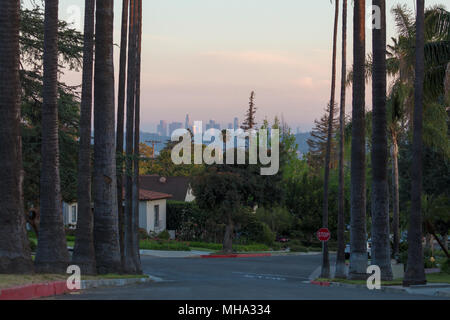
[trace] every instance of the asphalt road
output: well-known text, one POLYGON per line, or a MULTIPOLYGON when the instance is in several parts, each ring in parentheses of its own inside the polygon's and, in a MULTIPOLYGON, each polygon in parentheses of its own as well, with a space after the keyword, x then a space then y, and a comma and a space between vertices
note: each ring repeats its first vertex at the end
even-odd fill
POLYGON ((313 299, 340 300, 345 299, 356 300, 392 300, 439 299, 435 297, 395 293, 388 293, 359 289, 336 287, 320 287, 309 283, 308 279, 312 272, 320 265, 321 255, 310 255, 308 256, 281 256, 254 258, 222 259, 176 258, 164 258, 142 257, 142 262, 144 273, 160 278, 161 280, 145 284, 116 288, 103 288, 84 291, 80 294, 61 296, 52 299, 113 300, 119 299, 146 300, 291 300, 309 300, 313 299))

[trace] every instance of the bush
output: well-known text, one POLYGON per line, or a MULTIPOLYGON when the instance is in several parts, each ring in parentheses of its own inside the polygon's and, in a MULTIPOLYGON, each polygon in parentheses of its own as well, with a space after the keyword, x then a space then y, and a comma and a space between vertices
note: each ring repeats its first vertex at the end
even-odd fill
POLYGON ((447 258, 445 262, 441 265, 441 272, 448 274, 450 274, 450 259, 447 258))
POLYGON ((189 245, 190 247, 199 248, 213 250, 222 250, 223 246, 222 244, 214 243, 200 242, 196 242, 192 241, 194 242, 189 242, 189 245))
POLYGON ((289 247, 291 252, 307 252, 309 251, 307 247, 301 246, 303 245, 293 244, 295 245, 290 245, 289 247))
POLYGON ((147 229, 139 228, 138 230, 139 238, 140 240, 144 240, 149 239, 149 235, 146 230, 147 229))
POLYGON ((35 252, 37 248, 37 245, 35 241, 31 240, 29 242, 31 252, 35 252))
POLYGON ((158 238, 164 240, 168 240, 170 239, 170 235, 168 231, 166 230, 163 231, 158 234, 158 238))

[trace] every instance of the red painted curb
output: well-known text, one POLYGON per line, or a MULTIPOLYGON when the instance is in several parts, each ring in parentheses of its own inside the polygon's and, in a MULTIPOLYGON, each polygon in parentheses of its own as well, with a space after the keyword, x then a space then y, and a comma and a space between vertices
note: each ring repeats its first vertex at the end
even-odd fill
POLYGON ((238 254, 220 255, 202 255, 199 257, 204 258, 240 258, 259 257, 268 257, 273 255, 270 253, 262 253, 260 254, 238 254))
POLYGON ((0 300, 27 300, 58 295, 61 295, 72 291, 68 289, 65 281, 61 281, 59 282, 55 282, 38 284, 34 284, 0 290, 0 300))
POLYGON ((314 281, 310 281, 311 284, 316 285, 327 287, 329 287, 331 283, 330 282, 314 281))

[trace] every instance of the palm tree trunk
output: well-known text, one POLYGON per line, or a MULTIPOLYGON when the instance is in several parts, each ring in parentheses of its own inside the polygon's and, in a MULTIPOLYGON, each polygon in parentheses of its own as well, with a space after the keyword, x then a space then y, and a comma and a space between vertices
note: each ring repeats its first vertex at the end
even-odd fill
POLYGON ((398 155, 399 150, 398 145, 397 136, 395 132, 391 132, 392 143, 391 152, 392 164, 392 168, 393 204, 393 226, 392 224, 393 232, 393 254, 394 258, 398 260, 399 256, 400 235, 399 206, 399 178, 398 155))
POLYGON ((132 232, 133 238, 134 256, 133 256, 136 268, 136 273, 140 274, 142 271, 140 260, 139 247, 139 200, 140 202, 139 193, 139 161, 140 153, 139 149, 140 137, 140 96, 141 74, 141 51, 142 29, 142 0, 137 1, 138 10, 136 32, 137 30, 136 65, 136 83, 135 114, 134 143, 134 155, 133 192, 133 234, 132 232))
POLYGON ((2 9, 0 13, 0 37, 3 41, 0 50, 0 174, 0 274, 25 274, 33 271, 30 249, 25 227, 25 219, 23 199, 23 176, 20 123, 20 100, 19 55, 20 2, 16 0, 2 1, 2 9))
POLYGON ((117 174, 117 190, 118 204, 119 226, 119 234, 121 253, 121 258, 123 264, 124 262, 124 222, 123 193, 123 171, 124 163, 123 165, 124 133, 124 115, 125 93, 126 71, 127 47, 128 10, 129 0, 123 0, 122 9, 121 39, 120 54, 119 78, 118 93, 117 130, 116 144, 117 174))
POLYGON ((114 0, 109 0, 97 1, 96 20, 96 27, 94 93, 94 126, 95 132, 94 157, 94 239, 97 267, 97 273, 121 273, 121 259, 118 228, 117 195, 117 189, 115 151, 115 121, 114 88, 113 41, 113 28, 114 0))
POLYGON ((92 99, 93 65, 95 7, 95 0, 86 0, 85 4, 84 39, 83 66, 82 96, 81 103, 80 128, 80 140, 78 170, 78 217, 74 250, 72 259, 72 263, 80 267, 82 274, 95 274, 96 270, 94 244, 93 235, 93 215, 91 203, 91 143, 92 99))
POLYGON ((351 249, 349 273, 349 279, 367 279, 367 264, 368 260, 366 238, 366 181, 365 176, 366 172, 365 161, 366 156, 365 147, 365 59, 365 0, 361 0, 354 3, 354 59, 353 92, 352 131, 351 170, 351 249))
POLYGON ((42 273, 65 273, 69 262, 69 254, 67 248, 63 222, 59 164, 58 113, 58 84, 57 80, 58 66, 58 0, 45 0, 44 41, 44 59, 42 121, 42 162, 40 184, 40 207, 41 211, 39 236, 35 262, 36 271, 42 273))
POLYGON ((407 267, 403 283, 406 286, 422 284, 426 284, 426 279, 424 270, 422 240, 422 216, 421 207, 422 185, 422 177, 423 173, 422 168, 423 138, 422 134, 423 122, 423 96, 424 74, 424 0, 417 0, 416 35, 415 88, 414 99, 415 105, 414 109, 413 132, 413 143, 412 147, 413 155, 413 160, 411 170, 411 206, 408 235, 408 258, 407 267))
POLYGON ((380 267, 382 280, 390 281, 393 277, 391 266, 389 220, 388 166, 388 150, 387 127, 386 92, 387 81, 386 66, 386 0, 373 0, 373 6, 380 8, 380 17, 381 29, 373 28, 373 73, 372 88, 373 110, 372 152, 372 219, 372 248, 371 252, 372 264, 380 267))
POLYGON ((347 64, 346 60, 347 52, 347 0, 343 0, 343 14, 342 37, 342 56, 341 89, 340 112, 340 124, 339 157, 339 179, 338 202, 338 228, 337 233, 338 245, 338 249, 336 261, 336 265, 335 278, 346 278, 345 253, 345 210, 344 206, 345 198, 345 183, 344 162, 345 130, 346 85, 346 74, 347 64))
MULTIPOLYGON (((335 0, 335 16, 333 38, 333 46, 332 69, 332 79, 330 105, 330 111, 328 121, 328 134, 326 148, 325 162, 324 185, 323 210, 323 227, 328 229, 328 209, 329 187, 330 164, 331 152, 331 147, 333 136, 333 122, 335 103, 336 75, 336 62, 337 40, 339 13, 339 0, 335 0)), ((330 278, 330 267, 328 247, 328 242, 323 242, 323 256, 321 278, 330 278)))
POLYGON ((135 274, 137 270, 135 263, 135 250, 133 242, 133 167, 134 127, 135 90, 136 86, 136 28, 137 0, 130 0, 129 27, 128 58, 127 93, 126 129, 126 138, 125 183, 125 202, 124 225, 124 271, 130 274, 135 274))

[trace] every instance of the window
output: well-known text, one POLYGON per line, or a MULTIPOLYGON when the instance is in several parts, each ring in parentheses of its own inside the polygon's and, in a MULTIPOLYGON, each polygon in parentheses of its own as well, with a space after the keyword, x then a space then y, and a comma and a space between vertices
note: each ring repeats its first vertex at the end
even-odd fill
POLYGON ((159 227, 159 205, 155 205, 154 207, 155 217, 154 224, 155 228, 159 227))
POLYGON ((76 223, 77 221, 77 206, 75 205, 74 204, 71 208, 71 219, 72 217, 71 221, 72 223, 76 223))

